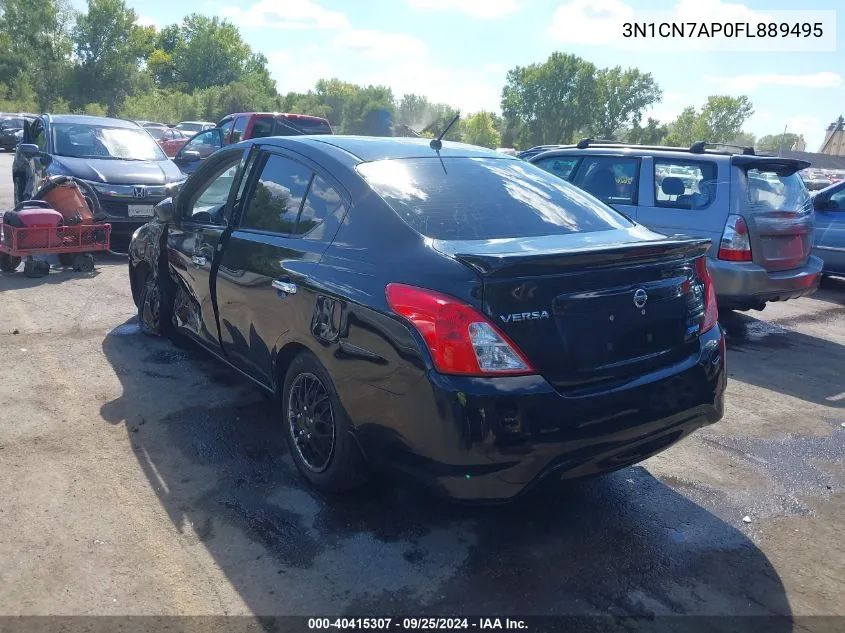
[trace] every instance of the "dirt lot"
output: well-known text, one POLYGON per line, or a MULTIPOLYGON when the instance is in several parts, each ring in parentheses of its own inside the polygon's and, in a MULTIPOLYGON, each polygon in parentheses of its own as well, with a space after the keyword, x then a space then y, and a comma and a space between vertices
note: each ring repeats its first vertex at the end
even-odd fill
MULTIPOLYGON (((728 319, 730 384, 726 419, 639 466, 584 483, 550 486, 544 494, 501 509, 450 506, 394 478, 382 478, 353 497, 323 499, 302 486, 287 455, 274 405, 228 370, 197 352, 186 352, 138 333, 123 258, 107 257, 89 275, 54 269, 47 279, 29 280, 21 272, 0 276, 0 604, 0 614, 364 614, 402 612, 490 614, 845 614, 845 280, 828 282, 815 296, 728 319)), ((10 155, 0 155, 0 208, 10 207, 10 155)))

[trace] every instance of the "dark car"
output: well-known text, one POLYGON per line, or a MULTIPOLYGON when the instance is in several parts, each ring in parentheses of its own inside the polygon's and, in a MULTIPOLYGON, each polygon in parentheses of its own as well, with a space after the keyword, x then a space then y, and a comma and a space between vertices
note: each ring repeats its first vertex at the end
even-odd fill
POLYGON ((23 130, 26 123, 32 122, 38 115, 6 115, 0 118, 0 150, 14 150, 23 138, 23 130))
POLYGON ((827 275, 834 275, 845 276, 845 180, 830 186, 813 194, 812 198, 816 216, 813 254, 822 259, 824 263, 823 273, 827 275))
POLYGON ((310 115, 286 113, 247 112, 227 115, 214 128, 206 130, 196 135, 176 153, 173 160, 187 174, 193 173, 202 161, 222 146, 233 144, 246 140, 274 136, 313 135, 334 134, 327 119, 310 115))
POLYGON ((445 142, 439 152, 422 139, 306 136, 262 139, 225 147, 209 158, 171 201, 159 203, 155 220, 138 230, 130 247, 129 275, 142 332, 195 341, 280 399, 280 419, 296 466, 315 487, 336 492, 358 484, 370 466, 392 466, 418 476, 448 497, 468 499, 509 499, 550 473, 575 478, 615 470, 640 461, 722 416, 725 384, 725 344, 701 240, 663 237, 635 224, 586 193, 521 160, 477 147, 445 142))
POLYGON ((32 197, 45 177, 56 175, 69 175, 85 181, 98 193, 98 200, 91 203, 97 206, 98 219, 112 223, 112 235, 128 235, 152 217, 155 204, 173 194, 186 178, 169 159, 148 132, 134 122, 117 119, 77 115, 47 115, 36 119, 25 128, 23 143, 18 147, 13 166, 15 203, 32 197))

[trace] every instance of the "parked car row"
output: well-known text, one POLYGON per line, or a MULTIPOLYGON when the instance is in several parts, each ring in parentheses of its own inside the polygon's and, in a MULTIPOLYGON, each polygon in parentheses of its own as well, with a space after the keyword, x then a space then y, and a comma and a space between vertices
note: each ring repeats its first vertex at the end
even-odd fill
POLYGON ((15 149, 23 137, 23 130, 26 122, 30 122, 35 119, 37 115, 22 113, 13 114, 9 113, 0 113, 0 150, 10 151, 15 149))

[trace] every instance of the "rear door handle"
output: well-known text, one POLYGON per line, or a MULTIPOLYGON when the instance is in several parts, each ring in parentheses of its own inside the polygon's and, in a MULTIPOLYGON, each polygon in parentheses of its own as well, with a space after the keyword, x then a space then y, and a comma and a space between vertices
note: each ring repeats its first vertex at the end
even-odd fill
POLYGON ((202 256, 193 256, 192 259, 194 265, 197 266, 205 266, 207 263, 207 258, 202 256))
POLYGON ((279 280, 274 280, 272 283, 272 287, 276 289, 289 295, 296 294, 297 290, 297 286, 290 282, 279 280))

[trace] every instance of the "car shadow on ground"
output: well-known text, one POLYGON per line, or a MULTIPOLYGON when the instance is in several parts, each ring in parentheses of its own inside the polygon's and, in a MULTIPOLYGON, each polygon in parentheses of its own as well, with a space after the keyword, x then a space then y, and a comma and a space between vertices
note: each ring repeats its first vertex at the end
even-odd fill
POLYGON ((845 400, 840 397, 843 389, 841 375, 845 362, 845 345, 800 332, 793 328, 810 321, 821 322, 837 319, 845 320, 845 308, 831 306, 824 311, 803 315, 766 320, 751 315, 760 313, 720 312, 719 320, 726 333, 729 377, 736 380, 827 407, 845 408, 845 400))
MULTIPOLYGON (((638 466, 580 483, 548 482, 527 498, 505 506, 464 506, 443 501, 393 475, 381 474, 361 490, 343 497, 323 497, 305 486, 290 461, 274 403, 220 363, 201 352, 178 350, 165 341, 142 336, 131 320, 106 336, 102 350, 122 382, 123 394, 101 407, 104 420, 125 426, 128 444, 184 543, 206 548, 252 612, 259 615, 374 614, 522 615, 599 614, 650 616, 658 614, 790 615, 790 607, 779 575, 739 523, 733 526, 718 516, 719 509, 699 506, 638 466)), ((731 630, 757 630, 757 619, 725 619, 731 630)), ((788 618, 768 623, 769 633, 793 630, 788 618)), ((685 630, 678 621, 670 621, 665 630, 685 630)))

